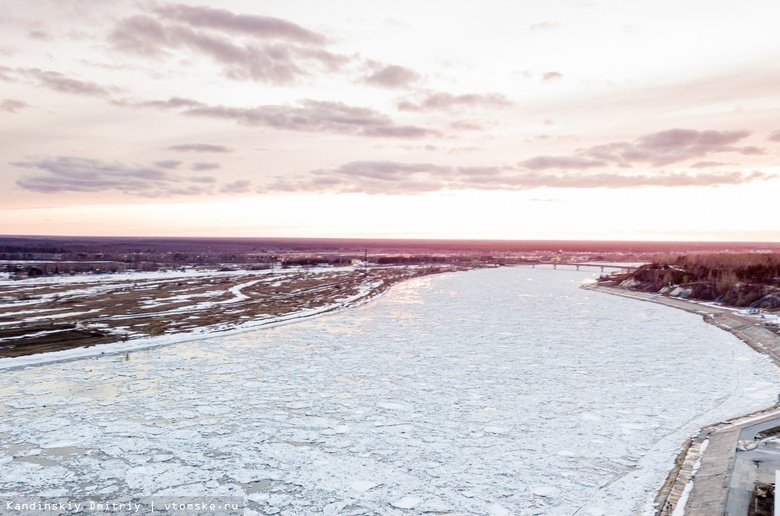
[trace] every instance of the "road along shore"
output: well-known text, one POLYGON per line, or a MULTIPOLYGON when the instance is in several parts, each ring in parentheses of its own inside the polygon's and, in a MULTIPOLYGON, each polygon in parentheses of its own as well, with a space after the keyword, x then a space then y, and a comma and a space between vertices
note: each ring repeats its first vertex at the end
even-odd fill
MULTIPOLYGON (((776 419, 780 427, 780 404, 761 411, 703 427, 696 435, 685 442, 673 468, 655 499, 658 515, 712 516, 725 514, 727 502, 740 434, 744 428, 758 424, 767 424, 776 419)), ((665 305, 701 315, 704 321, 731 333, 757 351, 770 357, 780 367, 780 337, 769 329, 756 325, 754 320, 737 314, 731 310, 649 293, 637 292, 597 284, 583 285, 584 289, 665 305)))

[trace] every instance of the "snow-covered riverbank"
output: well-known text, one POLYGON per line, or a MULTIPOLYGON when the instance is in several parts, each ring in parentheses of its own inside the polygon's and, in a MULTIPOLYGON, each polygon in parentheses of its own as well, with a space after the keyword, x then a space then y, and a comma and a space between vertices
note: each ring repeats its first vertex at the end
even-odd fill
POLYGON ((248 321, 237 324, 224 324, 180 333, 138 338, 95 346, 81 347, 58 351, 17 357, 0 358, 0 371, 103 356, 121 354, 211 338, 226 337, 242 333, 281 326, 337 312, 370 301, 381 293, 374 290, 379 285, 367 284, 355 295, 343 298, 338 302, 315 308, 303 308, 298 311, 277 316, 248 321))

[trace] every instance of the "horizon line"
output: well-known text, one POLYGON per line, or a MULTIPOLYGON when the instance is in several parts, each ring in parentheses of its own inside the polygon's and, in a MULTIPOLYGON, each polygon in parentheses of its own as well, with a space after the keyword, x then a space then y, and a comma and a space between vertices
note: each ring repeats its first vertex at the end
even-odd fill
POLYGON ((585 238, 581 239, 563 238, 554 239, 550 238, 473 238, 441 237, 394 237, 378 236, 374 237, 356 236, 341 236, 337 237, 329 236, 304 237, 296 236, 215 236, 211 235, 193 236, 171 235, 162 236, 136 235, 115 235, 17 234, 0 234, 0 239, 26 239, 139 239, 162 240, 168 239, 181 240, 288 240, 307 241, 318 240, 341 241, 407 241, 424 242, 429 241, 452 242, 522 242, 537 243, 552 242, 632 243, 663 244, 712 244, 771 245, 780 247, 780 241, 732 240, 707 240, 673 239, 664 240, 648 239, 629 240, 625 239, 595 239, 585 238))

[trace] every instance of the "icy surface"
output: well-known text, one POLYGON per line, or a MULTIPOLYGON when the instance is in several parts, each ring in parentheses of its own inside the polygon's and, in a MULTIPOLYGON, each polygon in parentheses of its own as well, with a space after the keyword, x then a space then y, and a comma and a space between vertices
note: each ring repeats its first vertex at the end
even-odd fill
POLYGON ((292 325, 131 353, 129 357, 108 356, 0 372, 0 497, 27 494, 80 497, 240 495, 257 513, 396 514, 445 512, 487 514, 629 514, 641 506, 661 484, 684 438, 702 425, 773 404, 780 378, 771 361, 697 316, 661 306, 578 289, 583 272, 518 268, 476 271, 423 278, 398 285, 374 303, 345 312, 292 325))

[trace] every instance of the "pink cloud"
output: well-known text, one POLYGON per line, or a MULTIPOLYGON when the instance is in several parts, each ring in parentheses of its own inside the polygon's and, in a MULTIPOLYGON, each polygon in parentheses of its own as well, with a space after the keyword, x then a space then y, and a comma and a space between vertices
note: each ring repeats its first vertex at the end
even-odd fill
POLYGON ((532 170, 559 169, 585 169, 605 166, 607 163, 603 161, 573 156, 538 156, 518 163, 523 167, 532 170))
POLYGON ((113 94, 124 91, 119 87, 100 84, 92 81, 86 81, 55 71, 36 68, 18 68, 0 67, 0 78, 13 82, 17 82, 21 79, 31 79, 37 82, 37 86, 62 93, 76 95, 108 98, 113 94))
POLYGON ((429 92, 421 98, 417 100, 404 100, 398 103, 397 108, 402 111, 444 111, 462 107, 500 108, 511 106, 513 103, 505 95, 496 93, 478 94, 454 94, 446 92, 429 92))
POLYGON ((240 107, 216 105, 210 105, 193 100, 174 97, 166 101, 144 101, 124 100, 115 102, 122 106, 167 109, 172 109, 183 115, 189 116, 227 120, 250 126, 262 126, 285 130, 341 134, 351 134, 360 136, 411 139, 439 136, 437 131, 418 126, 398 124, 388 116, 370 108, 352 106, 339 102, 318 101, 309 99, 300 101, 297 106, 271 105, 248 107, 240 107))
POLYGON ((393 65, 389 65, 372 72, 364 78, 364 82, 370 85, 388 88, 399 88, 408 86, 420 79, 420 75, 412 70, 401 66, 393 65))
POLYGON ((178 144, 169 146, 168 149, 171 150, 183 152, 197 152, 201 153, 205 152, 214 153, 228 153, 233 152, 233 149, 222 145, 207 144, 201 143, 197 143, 193 144, 178 144))
POLYGON ((155 12, 163 17, 197 27, 212 29, 253 36, 260 39, 278 39, 307 44, 322 45, 327 42, 327 38, 321 34, 314 32, 294 23, 278 18, 265 16, 236 14, 224 9, 217 9, 200 6, 191 6, 183 4, 156 7, 155 12))
POLYGON ((10 113, 15 113, 23 109, 31 107, 30 105, 26 103, 19 100, 13 99, 3 99, 0 103, 0 111, 4 111, 10 113))
POLYGON ((227 10, 179 5, 155 8, 154 16, 138 15, 120 20, 112 30, 109 41, 118 51, 147 56, 163 56, 178 52, 188 52, 208 58, 222 67, 222 72, 227 78, 281 84, 292 83, 317 71, 333 71, 350 61, 350 57, 334 54, 325 49, 328 40, 322 35, 285 20, 263 16, 235 14, 227 10))
MULTIPOLYGON (((214 176, 186 176, 175 173, 172 169, 178 168, 181 162, 170 160, 157 161, 151 166, 131 164, 68 156, 57 157, 11 163, 15 166, 37 171, 37 173, 23 176, 16 181, 16 185, 24 190, 47 194, 56 194, 68 192, 99 193, 114 190, 130 195, 149 197, 165 197, 214 194, 217 180, 214 176)), ((248 189, 249 182, 244 179, 231 183, 226 183, 219 191, 223 193, 241 193, 248 189)), ((195 163, 192 170, 207 170, 219 168, 219 164, 213 163, 203 164, 195 163)))
POLYGON ((389 194, 415 194, 445 190, 529 190, 543 188, 589 189, 598 188, 617 189, 655 187, 713 187, 746 183, 771 179, 775 176, 760 172, 725 172, 694 174, 684 172, 648 174, 588 173, 543 173, 505 166, 463 166, 439 165, 431 163, 406 163, 390 161, 354 161, 334 168, 314 170, 301 176, 280 179, 265 186, 263 191, 308 191, 346 193, 389 194))
POLYGON ((701 159, 716 153, 762 154, 764 150, 753 146, 740 147, 734 145, 752 134, 745 130, 734 131, 698 130, 676 128, 640 136, 633 142, 613 142, 577 150, 578 156, 605 161, 615 165, 628 167, 640 163, 648 163, 654 166, 661 166, 693 159, 701 159))

